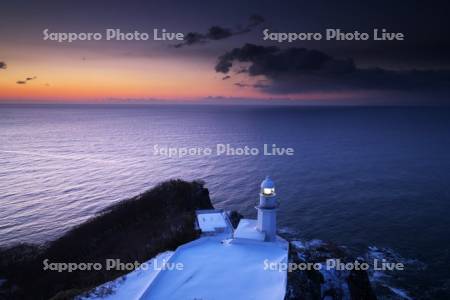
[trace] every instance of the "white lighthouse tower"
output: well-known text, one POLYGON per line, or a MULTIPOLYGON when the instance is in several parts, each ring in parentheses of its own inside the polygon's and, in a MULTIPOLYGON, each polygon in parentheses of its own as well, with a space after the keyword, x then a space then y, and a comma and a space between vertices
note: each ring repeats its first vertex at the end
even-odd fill
POLYGON ((276 199, 275 188, 274 182, 267 176, 265 180, 261 183, 260 198, 259 204, 256 208, 258 212, 257 221, 257 230, 265 234, 265 241, 274 241, 276 238, 276 232, 277 228, 276 221, 276 215, 278 208, 279 204, 276 199))

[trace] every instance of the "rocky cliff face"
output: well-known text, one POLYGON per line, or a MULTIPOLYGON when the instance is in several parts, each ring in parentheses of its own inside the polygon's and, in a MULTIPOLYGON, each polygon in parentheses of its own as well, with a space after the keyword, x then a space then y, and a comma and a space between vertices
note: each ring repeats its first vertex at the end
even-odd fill
MULTIPOLYGON (((342 271, 324 270, 318 271, 313 269, 311 270, 296 270, 288 273, 288 280, 285 300, 376 300, 377 298, 369 279, 369 275, 367 271, 342 271)), ((303 264, 314 263, 324 264, 327 259, 340 259, 343 263, 356 260, 344 247, 340 247, 332 243, 320 241, 321 240, 303 241, 296 240, 286 237, 283 237, 289 241, 289 263, 297 265, 303 264)), ((228 214, 234 228, 236 228, 242 216, 239 212, 233 211, 228 214)), ((401 299, 393 297, 392 299, 401 299)))
POLYGON ((339 300, 343 299, 352 300, 377 300, 376 296, 371 286, 367 272, 362 270, 356 271, 337 270, 333 268, 327 269, 325 266, 327 259, 338 259, 343 263, 355 261, 345 248, 336 246, 336 245, 317 240, 307 241, 308 242, 294 241, 290 241, 290 250, 289 257, 290 263, 303 266, 315 264, 317 266, 323 266, 318 270, 312 267, 305 270, 296 270, 288 273, 288 285, 287 289, 286 300, 319 300, 323 299, 332 300, 339 300))
POLYGON ((208 191, 201 182, 187 182, 180 180, 172 180, 161 184, 142 194, 114 205, 93 218, 73 229, 55 241, 40 247, 23 245, 7 250, 0 250, 0 278, 8 278, 0 290, 0 298, 13 299, 48 299, 52 297, 60 299, 69 299, 104 282, 113 279, 129 271, 112 271, 100 270, 65 272, 43 271, 43 262, 46 258, 51 262, 103 262, 109 258, 119 259, 124 262, 144 262, 162 252, 173 249, 198 237, 198 232, 194 229, 195 217, 195 210, 213 208, 208 191))

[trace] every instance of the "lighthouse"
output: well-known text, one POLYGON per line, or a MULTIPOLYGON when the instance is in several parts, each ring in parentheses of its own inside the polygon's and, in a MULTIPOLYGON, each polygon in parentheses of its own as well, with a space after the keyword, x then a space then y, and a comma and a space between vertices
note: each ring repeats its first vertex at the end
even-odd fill
POLYGON ((276 238, 276 232, 277 228, 276 221, 276 215, 278 208, 279 204, 276 199, 275 186, 273 182, 268 175, 261 184, 259 205, 256 208, 258 213, 257 216, 257 230, 260 232, 265 234, 265 241, 274 241, 276 238))

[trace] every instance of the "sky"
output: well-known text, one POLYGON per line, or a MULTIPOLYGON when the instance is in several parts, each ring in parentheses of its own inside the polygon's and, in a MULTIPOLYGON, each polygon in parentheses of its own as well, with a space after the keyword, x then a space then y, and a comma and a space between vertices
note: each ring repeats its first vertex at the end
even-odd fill
POLYGON ((2 2, 0 9, 0 102, 83 102, 210 101, 227 102, 253 100, 264 101, 284 101, 309 104, 450 104, 450 3, 446 1, 262 1, 102 1, 17 1, 2 2), (264 30, 270 33, 325 33, 327 29, 339 29, 343 32, 367 32, 370 36, 369 40, 350 41, 322 40, 291 41, 264 40, 264 30), (43 38, 45 29, 49 33, 102 33, 102 40, 63 42, 43 38), (148 41, 105 40, 105 31, 109 27, 125 33, 137 31, 151 35, 148 41), (153 41, 154 28, 184 35, 184 41, 153 41), (373 41, 373 29, 404 34, 404 40, 373 41))

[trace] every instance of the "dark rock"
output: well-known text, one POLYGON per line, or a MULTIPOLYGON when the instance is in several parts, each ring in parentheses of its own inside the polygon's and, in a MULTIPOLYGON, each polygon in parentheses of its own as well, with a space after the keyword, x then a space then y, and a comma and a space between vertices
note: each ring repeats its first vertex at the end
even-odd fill
POLYGON ((129 271, 111 270, 63 272, 43 270, 43 262, 46 258, 51 262, 104 262, 109 258, 120 259, 121 262, 145 262, 159 253, 169 250, 173 250, 180 245, 196 239, 198 235, 194 226, 196 209, 213 209, 209 196, 209 192, 201 181, 187 182, 180 180, 172 180, 161 184, 142 194, 114 205, 105 210, 95 217, 76 227, 55 241, 50 243, 40 252, 34 251, 30 248, 26 251, 22 248, 10 250, 8 262, 1 262, 5 268, 0 269, 0 277, 9 279, 1 289, 8 299, 48 299, 56 295, 61 299, 68 295, 72 295, 74 291, 81 292, 89 290, 100 284, 111 280, 129 271), (25 252, 34 255, 27 255, 26 259, 21 259, 21 253, 25 252))
MULTIPOLYGON (((288 281, 286 294, 285 299, 288 300, 321 300, 321 285, 324 281, 323 277, 320 272, 315 270, 311 270, 305 271, 296 270, 292 272, 288 272, 288 281)), ((289 246, 289 263, 293 263, 298 264, 302 262, 299 258, 297 251, 291 243, 289 246)))
MULTIPOLYGON (((327 270, 324 266, 320 271, 312 269, 302 271, 296 270, 292 272, 288 272, 288 286, 285 300, 317 300, 326 298, 336 300, 346 299, 357 300, 375 300, 377 299, 369 281, 368 273, 365 271, 353 271, 327 270)), ((290 242, 289 261, 297 264, 302 263, 316 263, 325 264, 328 259, 339 259, 344 263, 354 261, 352 257, 344 247, 340 247, 334 244, 316 240, 302 242, 298 241, 290 242)))
POLYGON ((243 217, 239 212, 232 210, 234 211, 229 212, 228 217, 229 215, 229 219, 233 227, 236 229, 240 221, 243 217))
POLYGON ((366 271, 356 270, 351 270, 348 279, 348 283, 352 300, 375 300, 377 299, 369 281, 368 273, 366 271))

